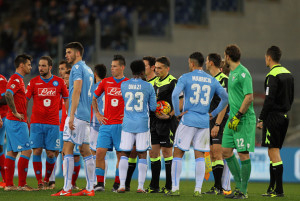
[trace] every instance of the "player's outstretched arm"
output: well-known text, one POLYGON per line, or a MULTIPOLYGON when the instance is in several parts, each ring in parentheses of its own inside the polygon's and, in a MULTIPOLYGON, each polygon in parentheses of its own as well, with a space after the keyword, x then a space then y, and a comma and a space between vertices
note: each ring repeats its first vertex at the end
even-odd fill
POLYGON ((6 91, 5 96, 7 104, 11 110, 14 116, 19 119, 22 120, 24 119, 24 115, 17 112, 14 101, 13 95, 10 91, 6 91))

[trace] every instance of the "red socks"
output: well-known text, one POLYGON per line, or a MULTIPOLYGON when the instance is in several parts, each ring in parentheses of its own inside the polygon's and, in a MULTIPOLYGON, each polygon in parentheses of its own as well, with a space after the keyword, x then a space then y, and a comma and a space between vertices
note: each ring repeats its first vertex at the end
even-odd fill
POLYGON ((18 172, 19 182, 19 186, 21 186, 21 187, 25 185, 26 185, 26 181, 28 168, 29 159, 30 159, 29 157, 22 155, 21 155, 18 162, 18 172))

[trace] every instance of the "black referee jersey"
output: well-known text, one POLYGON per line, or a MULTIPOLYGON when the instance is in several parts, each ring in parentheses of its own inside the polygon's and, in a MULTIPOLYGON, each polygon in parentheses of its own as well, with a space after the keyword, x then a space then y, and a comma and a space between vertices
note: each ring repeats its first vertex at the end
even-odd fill
POLYGON ((290 109, 294 99, 294 79, 291 73, 284 67, 282 67, 279 63, 278 65, 274 65, 273 67, 267 75, 265 81, 264 87, 265 89, 265 95, 266 95, 262 110, 259 119, 262 120, 266 120, 267 117, 270 112, 272 112, 287 113, 290 109))

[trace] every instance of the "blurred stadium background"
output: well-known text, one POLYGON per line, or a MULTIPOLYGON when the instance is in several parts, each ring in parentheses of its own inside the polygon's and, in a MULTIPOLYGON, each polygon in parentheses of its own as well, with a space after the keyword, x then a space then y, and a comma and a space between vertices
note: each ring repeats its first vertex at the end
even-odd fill
MULTIPOLYGON (((193 51, 200 51, 205 55, 212 52, 223 54, 226 45, 233 43, 240 45, 242 53, 242 62, 249 70, 252 75, 255 97, 255 109, 258 116, 264 99, 263 85, 265 77, 269 70, 265 67, 264 56, 266 49, 272 45, 277 45, 282 49, 283 53, 281 64, 291 71, 295 78, 295 102, 290 113, 290 125, 284 146, 289 147, 300 147, 300 79, 300 72, 297 68, 300 62, 300 48, 299 44, 300 28, 300 0, 161 0, 157 1, 143 0, 7 0, 0 0, 0 73, 9 78, 14 72, 13 60, 17 54, 24 53, 32 55, 34 59, 31 75, 24 78, 27 84, 32 77, 38 75, 37 63, 40 56, 49 54, 55 61, 53 73, 57 74, 58 62, 64 58, 64 44, 73 41, 80 41, 85 47, 84 60, 92 67, 98 63, 103 63, 109 68, 113 54, 123 54, 126 58, 128 64, 133 60, 149 55, 156 56, 168 56, 172 60, 170 73, 177 77, 188 71, 187 58, 193 51)), ((256 135, 256 144, 260 147, 261 131, 257 130, 256 135)), ((127 67, 125 75, 131 78, 131 73, 127 67)), ((300 176, 300 153, 298 167, 300 176)))

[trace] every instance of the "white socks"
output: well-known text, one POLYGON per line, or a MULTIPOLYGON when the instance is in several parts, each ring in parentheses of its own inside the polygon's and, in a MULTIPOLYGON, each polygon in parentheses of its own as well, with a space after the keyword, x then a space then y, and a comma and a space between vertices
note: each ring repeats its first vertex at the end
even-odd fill
POLYGON ((146 178, 147 168, 147 159, 139 159, 138 166, 138 189, 140 189, 144 190, 144 183, 146 178))
POLYGON ((177 190, 179 190, 180 175, 182 170, 182 158, 175 158, 177 157, 173 158, 172 167, 172 190, 173 192, 177 190))
POLYGON ((93 190, 94 190, 95 174, 95 165, 93 155, 91 155, 83 158, 84 162, 86 177, 87 184, 86 185, 86 190, 90 191, 93 190))
POLYGON ((63 186, 64 191, 69 191, 71 189, 72 185, 71 186, 72 177, 74 169, 74 156, 72 155, 65 155, 63 162, 63 167, 64 183, 64 188, 63 186))
POLYGON ((120 188, 125 188, 125 183, 127 175, 128 167, 128 157, 124 156, 121 156, 119 164, 119 174, 120 184, 120 188))
POLYGON ((204 158, 197 158, 195 161, 195 167, 196 165, 195 170, 196 181, 195 192, 196 190, 201 192, 201 190, 205 174, 205 162, 204 158))
POLYGON ((50 182, 54 181, 55 183, 55 177, 57 166, 57 162, 56 160, 55 165, 53 169, 52 173, 49 179, 50 182))
POLYGON ((231 189, 231 184, 230 180, 231 174, 227 163, 225 159, 223 160, 224 162, 224 167, 222 177, 222 188, 226 190, 226 191, 230 191, 231 189))

